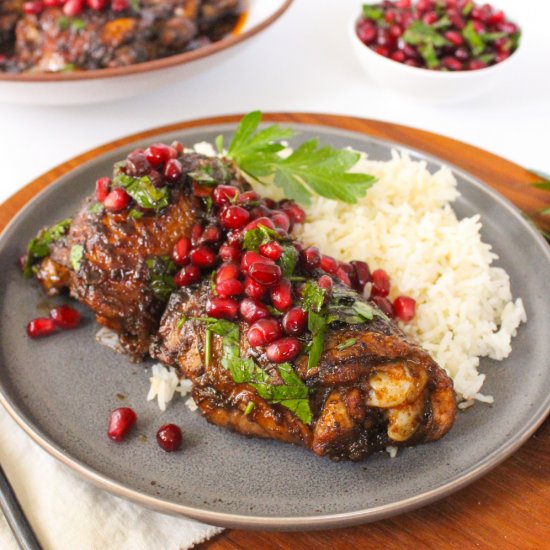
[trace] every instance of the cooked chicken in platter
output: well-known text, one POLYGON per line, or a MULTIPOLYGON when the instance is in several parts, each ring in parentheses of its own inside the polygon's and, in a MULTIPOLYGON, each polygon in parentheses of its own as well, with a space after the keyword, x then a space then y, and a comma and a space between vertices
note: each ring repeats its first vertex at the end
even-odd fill
POLYGON ((221 39, 232 30, 241 11, 240 0, 115 0, 111 1, 97 0, 86 3, 82 0, 60 0, 46 5, 41 1, 24 3, 16 0, 8 0, 0 8, 0 69, 12 72, 28 71, 53 72, 97 69, 130 65, 192 50, 221 39))
POLYGON ((305 249, 289 235, 294 224, 304 220, 304 211, 293 202, 261 199, 240 176, 232 161, 182 151, 181 143, 170 146, 157 144, 134 152, 115 166, 113 177, 98 179, 95 196, 89 199, 74 219, 42 232, 30 243, 25 265, 26 274, 34 274, 46 291, 53 294, 68 285, 72 296, 94 310, 98 322, 116 331, 131 358, 139 360, 148 353, 193 382, 193 398, 207 421, 248 436, 277 439, 306 447, 317 455, 337 460, 359 460, 388 446, 408 446, 440 439, 453 425, 457 404, 451 380, 423 349, 407 339, 394 322, 372 301, 365 298, 363 291, 371 279, 365 262, 339 263, 313 248, 305 249))

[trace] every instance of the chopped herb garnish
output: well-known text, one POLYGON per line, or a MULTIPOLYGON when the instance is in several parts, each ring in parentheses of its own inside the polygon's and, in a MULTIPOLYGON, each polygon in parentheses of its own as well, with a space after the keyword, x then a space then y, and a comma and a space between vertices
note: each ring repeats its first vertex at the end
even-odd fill
POLYGON ((173 276, 177 270, 177 267, 170 257, 166 256, 158 256, 146 260, 146 265, 149 269, 150 275, 150 285, 156 297, 160 300, 167 301, 171 293, 175 290, 176 286, 173 279, 173 276))
POLYGON ((65 64, 61 70, 61 72, 72 72, 76 70, 76 65, 71 63, 67 63, 69 64, 65 64))
POLYGON ((444 36, 437 31, 437 29, 420 21, 413 21, 403 35, 403 40, 407 43, 413 45, 430 44, 434 47, 442 47, 450 44, 444 37, 444 36))
POLYGON ((253 411, 255 404, 254 406, 254 402, 250 401, 247 405, 244 411, 244 415, 248 415, 253 411))
POLYGON ((226 164, 219 159, 215 158, 210 161, 210 163, 203 166, 199 166, 195 171, 187 173, 194 181, 202 186, 211 187, 215 186, 221 183, 226 183, 230 181, 232 176, 231 172, 226 164))
POLYGON ((350 347, 351 347, 357 343, 357 339, 355 338, 350 338, 337 346, 337 350, 342 351, 350 347))
POLYGON ((130 5, 133 11, 138 12, 140 12, 140 0, 130 0, 130 5))
POLYGON ((94 203, 87 209, 88 213, 95 214, 100 213, 104 208, 103 204, 99 202, 95 202, 97 203, 94 203))
POLYGON ((425 62, 427 67, 431 69, 438 67, 440 63, 435 50, 433 43, 429 42, 428 43, 422 44, 418 46, 418 50, 421 56, 425 62))
POLYGON ((138 219, 142 218, 144 214, 142 211, 135 209, 131 209, 128 214, 128 217, 132 219, 138 219))
POLYGON ((506 36, 507 36, 507 33, 503 32, 494 32, 492 33, 488 33, 480 34, 481 39, 485 42, 493 42, 497 40, 506 36))
POLYGON ((362 11, 364 19, 369 19, 375 21, 380 20, 384 18, 384 13, 381 7, 365 4, 363 4, 362 11))
POLYGON ((178 322, 176 325, 176 329, 179 330, 180 330, 188 319, 186 317, 182 317, 178 322))
POLYGON ((205 332, 205 342, 204 351, 205 357, 204 362, 205 360, 205 366, 208 367, 210 366, 211 355, 212 351, 212 331, 207 328, 205 332))
POLYGON ((70 26, 72 31, 77 32, 78 32, 85 29, 86 27, 86 22, 80 18, 76 18, 71 21, 71 22, 70 26))
POLYGON ((273 306, 269 305, 266 306, 271 315, 275 317, 281 317, 283 314, 284 313, 273 306))
POLYGON ((295 247, 291 244, 282 244, 283 252, 277 263, 280 267, 284 277, 288 277, 292 275, 295 269, 298 257, 298 253, 295 247))
POLYGON ((270 241, 274 240, 279 241, 283 238, 274 230, 259 224, 256 228, 246 231, 243 242, 243 248, 246 250, 258 251, 260 246, 270 241))
POLYGON ((312 338, 308 360, 308 369, 315 367, 318 363, 323 351, 326 330, 328 325, 326 316, 319 314, 312 310, 310 310, 308 314, 308 330, 312 333, 312 338))
POLYGON ((302 290, 302 305, 303 309, 318 312, 320 312, 325 300, 326 290, 322 288, 315 281, 311 280, 306 282, 302 290))
POLYGON ((84 247, 78 244, 72 246, 70 253, 70 263, 72 267, 75 272, 79 270, 81 262, 84 256, 84 247))
POLYGON ((476 31, 472 21, 469 21, 466 25, 462 31, 462 35, 469 45, 473 55, 476 56, 482 54, 485 48, 485 43, 482 38, 480 34, 476 31))
POLYGON ((57 19, 57 25, 60 30, 67 30, 70 26, 71 22, 70 18, 69 18, 65 16, 62 16, 57 19))
POLYGON ((168 187, 156 188, 148 176, 136 177, 129 176, 119 171, 113 179, 112 187, 123 187, 136 203, 143 208, 159 210, 168 205, 168 187))
POLYGON ((295 132, 288 128, 283 128, 278 125, 270 126, 262 130, 258 130, 262 112, 256 111, 248 114, 241 121, 235 132, 227 153, 228 158, 233 159, 240 170, 254 180, 262 184, 273 183, 284 190, 287 197, 301 203, 309 204, 313 194, 349 203, 356 203, 358 198, 363 196, 376 180, 373 176, 362 173, 349 173, 350 169, 357 164, 361 154, 347 149, 336 150, 329 146, 319 147, 318 139, 311 139, 299 146, 285 159, 279 153, 286 147, 280 141, 294 137, 295 132))
POLYGON ((51 227, 40 231, 39 234, 28 243, 26 259, 23 269, 24 276, 29 279, 33 274, 33 265, 39 260, 49 255, 50 251, 50 246, 67 233, 71 225, 72 219, 66 219, 51 227))
POLYGON ((474 7, 474 3, 471 1, 464 6, 464 7, 462 11, 462 15, 464 16, 468 16, 474 7))

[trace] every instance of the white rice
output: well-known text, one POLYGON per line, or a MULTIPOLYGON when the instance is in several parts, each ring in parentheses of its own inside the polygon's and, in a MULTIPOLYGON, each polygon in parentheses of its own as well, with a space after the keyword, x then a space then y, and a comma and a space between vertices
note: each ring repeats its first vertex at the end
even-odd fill
POLYGON ((479 393, 486 376, 478 372, 480 356, 500 360, 511 354, 511 341, 520 323, 527 320, 521 299, 512 302, 509 278, 505 270, 491 265, 498 257, 481 238, 479 215, 458 220, 450 205, 459 195, 453 173, 445 167, 430 175, 425 163, 412 161, 408 156, 394 152, 389 162, 370 161, 364 156, 354 169, 376 175, 380 179, 355 206, 316 197, 307 209, 307 221, 294 232, 305 244, 318 246, 323 252, 345 261, 354 259, 367 260, 372 270, 382 268, 388 272, 392 281, 391 300, 400 295, 409 295, 417 301, 417 315, 411 323, 400 325, 406 333, 417 340, 452 377, 458 394, 462 399, 492 402, 492 398, 479 393))
POLYGON ((150 389, 147 396, 147 400, 150 401, 156 398, 159 407, 162 411, 166 411, 166 406, 173 398, 176 393, 180 393, 183 397, 192 390, 192 382, 186 379, 179 379, 174 368, 168 367, 160 363, 152 365, 150 381, 150 389))

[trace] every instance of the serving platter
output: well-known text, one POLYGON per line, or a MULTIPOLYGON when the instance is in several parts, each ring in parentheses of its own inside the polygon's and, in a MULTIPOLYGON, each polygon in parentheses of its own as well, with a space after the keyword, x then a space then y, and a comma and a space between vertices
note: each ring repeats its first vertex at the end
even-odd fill
MULTIPOLYGON (((394 460, 381 453, 360 464, 332 463, 297 448, 273 442, 249 440, 208 425, 199 415, 188 410, 180 399, 162 414, 153 403, 147 403, 148 372, 93 342, 97 327, 88 312, 84 328, 41 341, 29 341, 23 327, 44 305, 45 300, 35 285, 23 281, 14 262, 27 242, 41 226, 51 224, 73 212, 98 176, 109 173, 112 163, 136 146, 152 141, 179 139, 188 144, 212 139, 220 133, 230 134, 238 117, 226 117, 173 125, 132 136, 82 155, 44 175, 9 201, 1 211, 6 219, 39 189, 48 186, 19 213, 0 238, 0 256, 6 269, 0 274, 2 323, 0 327, 0 400, 23 429, 46 450, 96 484, 119 495, 169 513, 181 514, 224 526, 288 529, 324 528, 355 524, 391 516, 429 503, 454 491, 483 475, 516 450, 543 421, 550 407, 550 377, 547 372, 550 344, 544 334, 550 323, 550 299, 543 289, 550 278, 550 254, 545 242, 507 200, 456 166, 474 148, 458 147, 456 157, 447 152, 446 164, 452 163, 462 196, 455 206, 459 216, 481 213, 485 240, 492 243, 511 277, 513 294, 523 297, 530 320, 515 339, 513 356, 499 365, 483 360, 481 369, 488 375, 484 391, 495 396, 494 406, 478 405, 461 414, 453 431, 441 442, 403 451, 394 460), (140 419, 139 435, 121 445, 112 444, 105 435, 107 412, 122 402, 134 408, 140 419), (183 426, 187 444, 182 452, 167 456, 157 448, 153 435, 158 424, 174 421, 183 426), (531 275, 524 277, 527 264, 531 275)), ((402 127, 343 117, 293 114, 268 117, 298 126, 302 139, 318 135, 322 142, 365 150, 374 158, 386 159, 397 142, 405 141, 411 130, 402 127)), ((445 140, 424 132, 414 132, 418 148, 435 153, 445 140)), ((433 170, 443 161, 430 154, 408 149, 414 157, 425 159, 433 170)), ((491 154, 478 167, 485 180, 491 182, 491 154)), ((523 196, 524 187, 511 181, 504 189, 512 197, 523 196)), ((536 208, 536 192, 528 206, 536 208)))

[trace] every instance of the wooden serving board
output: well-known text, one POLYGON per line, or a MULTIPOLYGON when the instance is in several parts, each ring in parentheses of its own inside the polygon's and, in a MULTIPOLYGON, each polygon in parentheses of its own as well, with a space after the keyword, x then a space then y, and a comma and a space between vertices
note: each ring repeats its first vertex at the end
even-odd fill
MULTIPOLYGON (((358 527, 324 531, 287 533, 234 530, 229 530, 199 547, 204 550, 274 548, 310 549, 315 548, 374 548, 379 549, 436 548, 550 548, 550 421, 547 420, 533 437, 515 454, 483 478, 464 489, 430 506, 390 519, 358 527)), ((431 133, 393 124, 341 116, 297 113, 265 115, 264 120, 324 125, 360 132, 406 145, 434 155, 469 172, 504 195, 526 213, 534 214, 548 203, 548 194, 529 185, 538 179, 523 168, 504 159, 464 143, 431 133)), ((226 116, 181 123, 136 134, 107 144, 74 158, 42 175, 15 194, 0 207, 0 231, 24 205, 42 189, 70 170, 91 159, 123 145, 164 132, 217 123, 236 122, 241 116, 226 116)), ((542 226, 550 231, 550 220, 536 217, 542 226)), ((506 223, 503 219, 502 230, 506 231, 506 223)))

